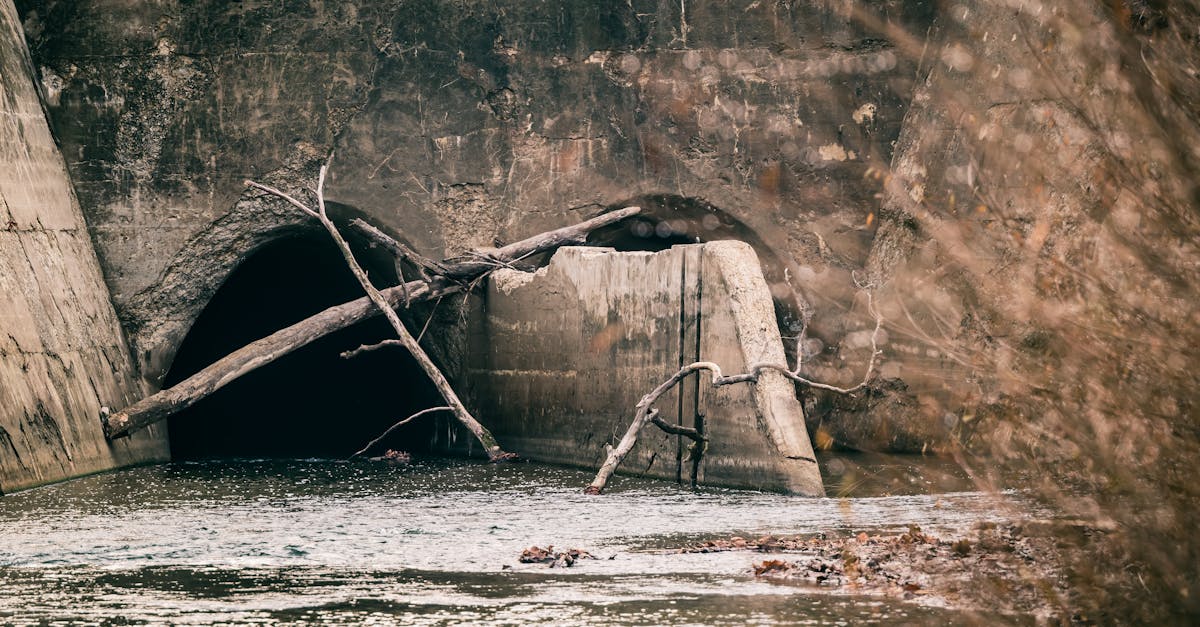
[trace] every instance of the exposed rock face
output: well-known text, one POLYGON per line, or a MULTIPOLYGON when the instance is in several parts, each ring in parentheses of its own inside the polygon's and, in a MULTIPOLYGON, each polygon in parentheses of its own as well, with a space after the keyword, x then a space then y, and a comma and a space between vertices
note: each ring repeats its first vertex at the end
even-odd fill
POLYGON ((51 136, 34 83, 32 70, 15 9, 8 0, 0 1, 0 493, 128 464, 167 458, 165 425, 109 446, 100 432, 100 406, 122 406, 145 393, 133 367, 62 158, 51 136))
MULTIPOLYGON (((63 146, 119 313, 150 379, 161 376, 192 320, 229 271, 260 243, 295 225, 291 216, 268 212, 244 196, 241 181, 248 176, 293 187, 312 179, 313 164, 336 151, 329 193, 345 216, 364 213, 429 255, 526 235, 635 198, 665 225, 657 235, 714 238, 750 234, 781 302, 796 287, 811 305, 791 306, 785 332, 799 315, 812 312, 812 335, 833 348, 842 338, 842 312, 855 294, 850 272, 866 263, 882 186, 865 171, 888 165, 910 95, 916 62, 830 4, 779 2, 561 2, 548 5, 512 0, 231 4, 214 2, 134 3, 98 0, 87 2, 20 3, 55 130, 63 146), (712 219, 675 208, 702 206, 721 212, 712 219)), ((932 18, 932 2, 875 2, 874 10, 904 29, 923 34, 932 18)))

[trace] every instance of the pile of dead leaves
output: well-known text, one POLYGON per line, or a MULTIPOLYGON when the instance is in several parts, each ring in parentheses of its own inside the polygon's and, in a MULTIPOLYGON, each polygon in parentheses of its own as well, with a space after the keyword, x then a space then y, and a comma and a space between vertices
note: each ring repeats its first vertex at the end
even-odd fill
POLYGON ((680 553, 705 553, 737 550, 770 553, 796 553, 796 559, 773 558, 752 565, 755 576, 909 599, 927 599, 940 604, 1020 613, 1049 611, 1055 606, 1061 608, 1068 593, 1052 540, 1039 534, 1023 533, 1021 527, 983 524, 961 538, 939 539, 914 526, 904 533, 828 537, 824 534, 809 537, 793 536, 734 537, 703 542, 678 549, 680 553))
POLYGON ((754 539, 748 539, 738 536, 734 536, 728 539, 719 539, 707 541, 678 549, 678 553, 707 553, 737 550, 755 550, 765 552, 792 551, 802 550, 822 540, 817 538, 807 539, 797 536, 765 536, 754 539))
POLYGON ((571 567, 580 559, 597 559, 589 553, 580 549, 573 548, 557 552, 551 544, 545 548, 532 546, 524 550, 518 558, 519 562, 526 563, 549 564, 550 568, 559 567, 571 567))

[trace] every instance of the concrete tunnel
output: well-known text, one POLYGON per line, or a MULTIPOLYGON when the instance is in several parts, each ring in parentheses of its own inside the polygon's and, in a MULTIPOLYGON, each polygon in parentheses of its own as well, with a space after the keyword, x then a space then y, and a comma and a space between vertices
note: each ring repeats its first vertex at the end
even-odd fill
MULTIPOLYGON (((412 358, 404 350, 390 349, 370 352, 345 361, 338 353, 391 336, 392 331, 384 319, 377 317, 323 338, 237 380, 169 419, 171 455, 176 459, 224 457, 345 457, 408 413, 437 404, 440 399, 412 358)), ((168 388, 236 349, 324 309, 360 297, 361 288, 346 268, 338 251, 322 232, 284 237, 262 247, 239 266, 216 293, 187 333, 163 384, 168 388)), ((392 445, 412 451, 424 450, 433 426, 427 421, 413 423, 392 445)), ((379 282, 394 280, 395 269, 377 259, 366 265, 379 282)))
MULTIPOLYGON (((761 319, 749 324, 768 328, 781 361, 783 352, 776 324, 788 314, 790 301, 775 304, 751 246, 744 244, 710 256, 697 242, 705 238, 756 239, 753 233, 719 210, 687 198, 637 198, 653 208, 641 218, 592 234, 587 248, 565 250, 537 274, 509 273, 503 285, 559 281, 565 276, 626 276, 619 284, 604 286, 603 294, 588 292, 596 286, 557 285, 552 291, 580 303, 580 310, 570 314, 571 304, 544 302, 539 292, 513 295, 510 287, 492 288, 447 312, 424 306, 408 312, 410 328, 426 328, 425 346, 502 439, 514 441, 524 457, 591 468, 604 448, 595 435, 624 428, 635 400, 680 364, 722 349, 713 345, 700 349, 700 259, 734 253, 734 260, 714 264, 740 266, 736 272, 714 270, 721 282, 745 281, 745 266, 751 266, 761 319), (619 385, 596 380, 570 398, 557 394, 562 380, 539 392, 537 379, 546 373, 546 363, 567 364, 551 377, 576 378, 586 367, 572 361, 589 350, 597 354, 585 357, 618 373, 619 385), (497 333, 498 317, 523 317, 519 324, 533 327, 546 309, 578 318, 557 320, 538 339, 497 333), (680 336, 679 349, 656 345, 664 326, 677 325, 694 315, 694 338, 684 341, 682 327, 667 334, 680 336), (495 362, 499 352, 540 362, 515 367, 525 382, 504 381, 495 374, 513 367, 495 362), (586 312, 607 298, 613 319, 591 329, 586 312), (637 308, 644 320, 632 321, 616 307, 633 299, 652 304, 637 308), (625 337, 600 346, 596 338, 610 338, 616 328, 625 337)), ((406 351, 387 348, 344 361, 338 353, 392 336, 384 319, 377 318, 330 335, 232 383, 170 420, 170 448, 174 459, 237 457, 339 457, 349 455, 401 417, 441 403, 436 391, 406 351)), ((273 240, 246 258, 211 298, 182 341, 163 385, 173 385, 237 348, 332 305, 357 298, 362 293, 335 249, 320 232, 299 232, 273 240)), ((745 410, 764 403, 752 393, 726 400, 732 423, 747 422, 723 435, 740 444, 717 454, 710 464, 722 469, 695 477, 706 483, 814 493, 815 462, 792 385, 777 380, 774 390, 787 396, 788 409, 745 410), (770 448, 781 444, 814 470, 808 480, 798 480, 766 457, 789 458, 770 448), (779 429, 754 422, 777 414, 789 423, 787 439, 804 442, 759 442, 779 435, 779 429)), ((416 453, 471 454, 469 439, 458 436, 448 416, 415 421, 372 450, 394 448, 416 453)), ((686 482, 689 472, 682 460, 683 443, 656 433, 641 474, 686 482)), ((398 281, 395 265, 364 247, 359 251, 367 269, 381 287, 398 281)), ((744 333, 731 318, 715 337, 736 347, 744 333)), ((684 415, 682 395, 671 412, 680 425, 704 419, 698 413, 684 415)), ((745 290, 746 285, 723 285, 726 292, 745 290)), ((688 387, 696 405, 701 386, 688 387)))

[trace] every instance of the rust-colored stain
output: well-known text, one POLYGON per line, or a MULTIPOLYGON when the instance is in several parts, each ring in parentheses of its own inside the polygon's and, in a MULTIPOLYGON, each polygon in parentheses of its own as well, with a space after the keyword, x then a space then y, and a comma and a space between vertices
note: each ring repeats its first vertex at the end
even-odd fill
POLYGON ((770 202, 774 202, 779 198, 782 185, 782 169, 780 163, 776 162, 765 166, 760 172, 757 178, 757 186, 760 194, 765 201, 770 202))
POLYGON ((667 171, 671 161, 670 153, 652 137, 642 134, 642 154, 646 168, 649 173, 658 174, 667 171))
POLYGON ((589 351, 595 353, 607 352, 612 346, 616 342, 623 336, 625 329, 625 325, 620 322, 612 322, 593 336, 588 344, 589 351))
POLYGON ((693 102, 691 98, 674 98, 669 102, 668 111, 670 115, 677 123, 690 120, 693 116, 693 102))
POLYGON ((568 141, 563 144, 557 154, 557 171, 561 173, 572 173, 580 170, 582 150, 578 141, 568 141))
POLYGON ((817 429, 814 435, 814 446, 819 450, 827 450, 831 449, 834 443, 834 439, 825 428, 823 425, 817 429))

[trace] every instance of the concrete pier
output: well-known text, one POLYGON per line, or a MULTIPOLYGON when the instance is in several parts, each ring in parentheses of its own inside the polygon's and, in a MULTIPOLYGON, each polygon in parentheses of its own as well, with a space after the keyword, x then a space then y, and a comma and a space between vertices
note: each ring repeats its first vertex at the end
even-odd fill
MULTIPOLYGON (((483 419, 507 448, 534 460, 596 469, 627 427, 639 399, 686 363, 701 360, 718 362, 726 374, 740 373, 753 361, 785 362, 771 298, 752 248, 738 241, 676 246, 660 253, 618 253, 608 249, 580 247, 559 249, 549 265, 533 274, 507 270, 494 273, 480 315, 472 325, 467 377, 470 391, 483 419)), ((657 403, 663 419, 689 427, 702 423, 711 441, 696 476, 700 484, 777 491, 806 495, 824 495, 818 469, 792 383, 770 371, 756 383, 716 387, 692 377, 657 403)), ((624 473, 690 482, 693 464, 687 459, 689 441, 650 427, 621 467, 624 473)))

